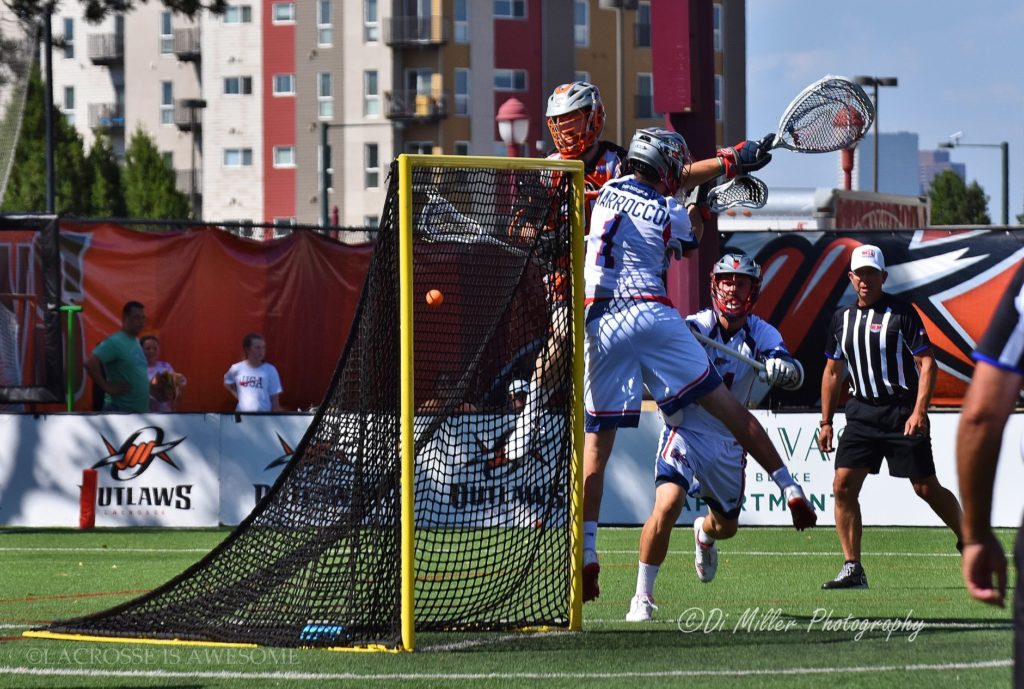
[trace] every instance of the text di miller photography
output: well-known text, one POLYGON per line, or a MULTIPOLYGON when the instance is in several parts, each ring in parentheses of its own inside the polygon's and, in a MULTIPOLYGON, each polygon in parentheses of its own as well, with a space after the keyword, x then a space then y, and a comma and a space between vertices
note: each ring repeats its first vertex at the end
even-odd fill
POLYGON ((884 634, 887 642, 895 634, 907 634, 906 642, 914 642, 925 625, 924 620, 914 620, 912 609, 902 618, 859 618, 852 615, 837 616, 832 609, 816 608, 809 618, 795 618, 784 613, 782 608, 763 608, 759 607, 749 607, 739 615, 729 613, 718 607, 709 608, 691 607, 685 610, 677 620, 678 629, 685 634, 701 633, 705 634, 722 633, 731 634, 773 632, 849 632, 853 641, 859 641, 867 634, 884 634))

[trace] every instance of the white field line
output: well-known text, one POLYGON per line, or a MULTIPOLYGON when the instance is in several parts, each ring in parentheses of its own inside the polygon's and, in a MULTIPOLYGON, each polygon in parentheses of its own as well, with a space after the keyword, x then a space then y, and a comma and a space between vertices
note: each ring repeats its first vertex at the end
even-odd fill
POLYGON ((205 671, 129 670, 0 666, 0 675, 127 678, 194 679, 225 679, 281 681, 354 681, 363 683, 377 681, 424 681, 537 680, 570 679, 579 680, 608 679, 633 679, 723 677, 767 677, 813 675, 832 675, 838 673, 871 675, 898 672, 947 672, 951 670, 973 670, 1011 667, 1014 661, 1008 658, 983 661, 956 663, 873 666, 846 666, 697 670, 679 670, 636 672, 527 673, 523 672, 496 673, 398 673, 376 674, 345 673, 205 671))
MULTIPOLYGON (((99 548, 93 547, 83 548, 61 547, 0 547, 0 552, 88 552, 117 554, 126 553, 208 553, 213 549, 212 548, 99 548)), ((718 552, 722 555, 785 557, 793 556, 802 557, 814 556, 827 557, 836 557, 844 555, 838 551, 737 551, 725 549, 718 552)), ((861 557, 960 557, 958 552, 934 552, 863 552, 861 557)), ((616 555, 636 555, 638 550, 599 550, 599 554, 616 555)), ((691 551, 684 549, 669 551, 678 554, 685 554, 691 551)))
POLYGON ((564 631, 536 632, 535 633, 521 632, 485 637, 472 638, 461 641, 439 644, 428 644, 417 647, 417 651, 432 652, 446 652, 462 650, 475 647, 507 643, 507 642, 574 634, 574 632, 564 631))

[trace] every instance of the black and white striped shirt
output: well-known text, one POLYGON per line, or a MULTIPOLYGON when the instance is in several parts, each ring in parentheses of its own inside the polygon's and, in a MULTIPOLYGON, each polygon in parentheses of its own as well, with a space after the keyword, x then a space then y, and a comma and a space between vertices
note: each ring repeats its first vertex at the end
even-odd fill
POLYGON ((869 307, 859 307, 855 304, 842 308, 833 316, 825 354, 830 359, 847 361, 850 375, 851 394, 859 400, 876 405, 883 405, 901 402, 913 404, 917 395, 919 374, 913 357, 932 347, 920 317, 910 302, 884 293, 879 301, 869 307))
POLYGON ((999 368, 1024 375, 1024 263, 1013 277, 996 310, 995 314, 973 356, 976 361, 983 361, 999 368))

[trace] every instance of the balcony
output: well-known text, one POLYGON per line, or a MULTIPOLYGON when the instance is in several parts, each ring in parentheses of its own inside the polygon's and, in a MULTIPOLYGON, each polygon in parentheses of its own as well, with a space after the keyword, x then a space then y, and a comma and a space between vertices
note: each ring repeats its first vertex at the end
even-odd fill
POLYGON ((200 32, 198 28, 173 29, 173 51, 179 60, 185 62, 199 62, 201 55, 200 32))
POLYGON ((97 34, 88 36, 88 55, 93 64, 107 66, 123 65, 124 57, 124 37, 122 33, 112 33, 108 34, 97 34))
POLYGON ((388 118, 395 121, 427 123, 448 117, 447 100, 445 94, 438 97, 418 93, 414 90, 405 91, 385 92, 385 99, 388 118))
MULTIPOLYGON (((189 169, 175 169, 175 187, 177 191, 187 195, 191 194, 193 190, 192 183, 192 178, 193 170, 189 169)), ((194 170, 195 176, 195 185, 194 190, 197 197, 202 198, 202 169, 197 168, 194 170)))
POLYGON ((420 17, 422 16, 397 16, 389 18, 385 24, 385 43, 390 47, 402 48, 407 47, 435 47, 445 45, 448 41, 448 20, 441 16, 420 17))
POLYGON ((122 104, 112 103, 90 103, 88 107, 88 121, 90 129, 105 130, 124 129, 125 123, 124 112, 124 108, 122 104))
POLYGON ((191 131, 198 132, 202 126, 202 109, 206 107, 206 101, 201 99, 191 98, 174 100, 174 123, 180 131, 191 131))

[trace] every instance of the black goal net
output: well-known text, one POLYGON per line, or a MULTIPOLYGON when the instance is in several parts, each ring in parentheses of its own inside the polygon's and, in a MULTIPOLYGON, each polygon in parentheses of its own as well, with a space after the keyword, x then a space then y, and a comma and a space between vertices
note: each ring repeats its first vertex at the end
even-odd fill
MULTIPOLYGON (((289 646, 411 648, 409 631, 500 630, 542 625, 568 627, 574 597, 579 401, 574 323, 573 234, 568 218, 577 206, 573 175, 534 159, 521 167, 488 167, 483 159, 412 156, 411 176, 392 174, 378 241, 352 331, 325 398, 284 473, 254 510, 214 551, 176 578, 140 598, 90 616, 55 623, 33 635, 173 640, 289 646), (412 417, 414 497, 402 491, 402 421, 412 417), (403 252, 402 203, 410 211, 411 255, 403 252), (403 504, 413 515, 410 548, 403 551, 403 504), (404 361, 400 338, 412 328, 412 357, 404 361), (413 416, 403 415, 403 382, 411 393, 413 416), (412 312, 401 309, 402 284, 411 288, 412 312)), ((317 337, 317 323, 309 323, 309 337, 317 337)))

